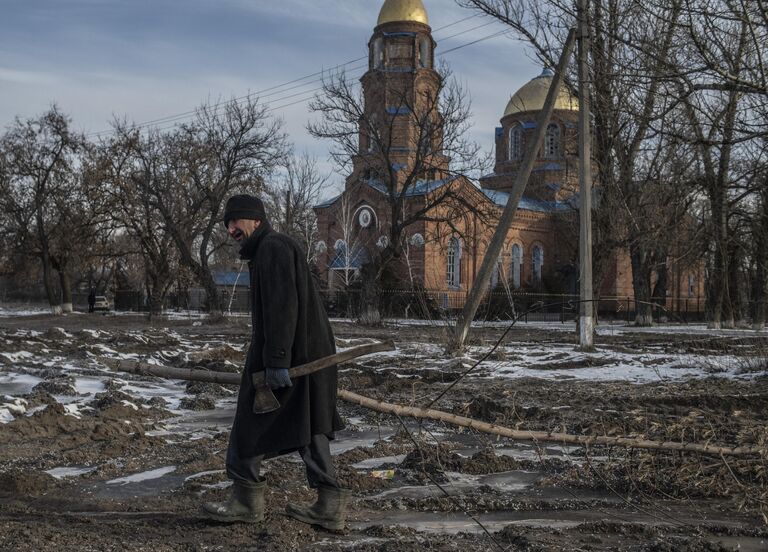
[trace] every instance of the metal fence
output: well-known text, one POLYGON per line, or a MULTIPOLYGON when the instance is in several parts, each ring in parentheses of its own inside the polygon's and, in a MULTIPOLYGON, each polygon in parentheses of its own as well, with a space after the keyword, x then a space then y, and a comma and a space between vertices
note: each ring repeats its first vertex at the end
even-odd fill
MULTIPOLYGON (((536 293, 519 291, 501 292, 495 291, 486 294, 477 311, 475 319, 488 321, 520 319, 524 321, 542 321, 563 322, 575 320, 579 313, 579 299, 578 295, 536 293)), ((377 307, 383 319, 401 318, 432 319, 455 318, 464 306, 468 293, 462 290, 412 290, 393 289, 380 291, 377 307)), ((668 298, 665 305, 653 304, 650 309, 655 322, 694 322, 704 320, 705 301, 703 297, 668 298)), ((333 317, 358 318, 372 305, 366 305, 361 290, 353 289, 340 291, 322 290, 320 294, 329 315, 333 317)), ((601 297, 594 302, 599 319, 633 321, 637 312, 637 303, 632 297, 624 296, 601 297)), ((201 289, 192 289, 183 294, 169 293, 163 305, 163 310, 208 310, 205 292, 201 289)), ((225 312, 240 313, 249 311, 248 290, 239 288, 235 290, 220 290, 220 300, 225 312)), ((134 291, 118 291, 114 298, 114 309, 144 312, 150 310, 144 294, 134 291)))

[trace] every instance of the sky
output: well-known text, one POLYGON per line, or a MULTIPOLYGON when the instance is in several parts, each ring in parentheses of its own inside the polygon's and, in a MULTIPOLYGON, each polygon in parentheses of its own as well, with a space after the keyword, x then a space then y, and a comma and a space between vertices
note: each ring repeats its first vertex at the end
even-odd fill
MULTIPOLYGON (((191 111, 204 102, 226 100, 252 93, 270 105, 273 114, 283 119, 284 127, 296 151, 317 156, 320 170, 331 174, 329 196, 344 182, 327 156, 331 144, 312 138, 305 129, 308 121, 317 118, 308 110, 309 101, 320 85, 318 72, 358 59, 344 67, 349 76, 360 76, 367 65, 367 45, 384 0, 47 0, 0 0, 0 129, 4 132, 16 117, 29 118, 42 114, 54 103, 72 118, 74 128, 95 139, 105 134, 115 116, 138 124, 191 111)), ((442 57, 471 96, 473 119, 472 137, 487 151, 493 150, 493 134, 511 94, 542 71, 528 47, 497 21, 456 5, 452 0, 423 0, 437 45, 436 54, 464 45, 442 57)))

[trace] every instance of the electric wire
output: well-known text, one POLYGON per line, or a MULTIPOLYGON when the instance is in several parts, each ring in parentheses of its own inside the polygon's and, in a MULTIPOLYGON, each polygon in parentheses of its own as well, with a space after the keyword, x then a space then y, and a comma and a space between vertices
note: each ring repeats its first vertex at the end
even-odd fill
MULTIPOLYGON (((334 72, 339 72, 348 66, 366 59, 368 56, 361 57, 342 63, 260 90, 256 91, 228 100, 222 100, 208 107, 214 112, 229 105, 246 101, 254 97, 261 99, 278 95, 316 83, 321 82, 334 72), (284 88, 289 85, 295 85, 288 88, 284 88)), ((130 130, 136 130, 151 127, 157 130, 166 130, 175 126, 177 122, 192 118, 198 112, 197 108, 183 112, 153 119, 130 125, 130 130), (162 126, 170 123, 174 123, 169 126, 162 126)), ((512 31, 506 29, 435 54, 438 58, 442 58, 446 54, 512 31)), ((490 21, 458 32, 439 40, 444 41, 466 34, 496 22, 490 21)), ((313 94, 303 100, 282 105, 277 108, 268 108, 267 111, 273 111, 301 103, 310 100, 314 93, 322 89, 322 86, 303 92, 313 94)), ((103 137, 114 134, 114 129, 109 129, 85 134, 88 138, 103 137)), ((435 33, 479 16, 475 14, 436 29, 435 33)), ((298 94, 277 97, 272 101, 279 102, 298 96, 298 94)), ((349 71, 354 71, 364 68, 367 64, 353 66, 349 71)))

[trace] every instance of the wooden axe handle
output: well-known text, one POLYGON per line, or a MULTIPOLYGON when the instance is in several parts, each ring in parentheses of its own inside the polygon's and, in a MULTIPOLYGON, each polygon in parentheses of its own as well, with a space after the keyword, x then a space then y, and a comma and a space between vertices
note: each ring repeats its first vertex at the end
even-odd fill
POLYGON ((367 344, 352 347, 344 351, 303 364, 289 369, 289 375, 292 379, 312 373, 334 365, 342 363, 365 355, 374 353, 395 350, 394 342, 391 339, 386 341, 367 344))

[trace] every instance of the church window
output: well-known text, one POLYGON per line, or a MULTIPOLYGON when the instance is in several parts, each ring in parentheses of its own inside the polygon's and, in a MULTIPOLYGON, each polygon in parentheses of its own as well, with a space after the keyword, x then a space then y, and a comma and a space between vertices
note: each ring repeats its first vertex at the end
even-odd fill
POLYGON ((560 158, 560 127, 556 124, 550 124, 547 128, 545 136, 544 149, 544 157, 549 158, 560 158))
POLYGON ((490 287, 492 291, 499 283, 502 277, 503 267, 501 254, 496 263, 491 276, 490 287))
POLYGON ((381 37, 374 39, 373 50, 373 68, 379 69, 383 67, 384 58, 383 53, 383 41, 381 37))
POLYGON ((456 288, 460 286, 461 280, 460 268, 461 254, 461 245, 459 239, 453 236, 449 241, 448 245, 447 260, 447 285, 452 288, 456 288))
POLYGON ((509 131, 508 156, 508 160, 517 160, 522 158, 522 136, 523 130, 520 124, 516 123, 509 131))
POLYGON ((519 289, 521 285, 522 259, 523 259, 521 246, 517 244, 512 245, 511 266, 513 285, 514 289, 519 289))
POLYGON ((419 61, 420 67, 427 68, 431 67, 430 42, 428 38, 425 37, 421 39, 419 46, 419 61))
POLYGON ((689 273, 688 280, 688 296, 693 298, 696 294, 696 279, 694 275, 690 274, 689 273))
POLYGON ((540 283, 542 279, 543 253, 543 248, 538 245, 533 247, 532 255, 533 279, 534 283, 540 283))
POLYGON ((372 113, 367 120, 367 148, 368 152, 373 152, 376 150, 377 140, 377 128, 378 120, 376 113, 372 113))
POLYGON ((413 49, 411 44, 396 43, 392 43, 387 45, 387 58, 390 63, 395 59, 412 59, 412 55, 413 49))

